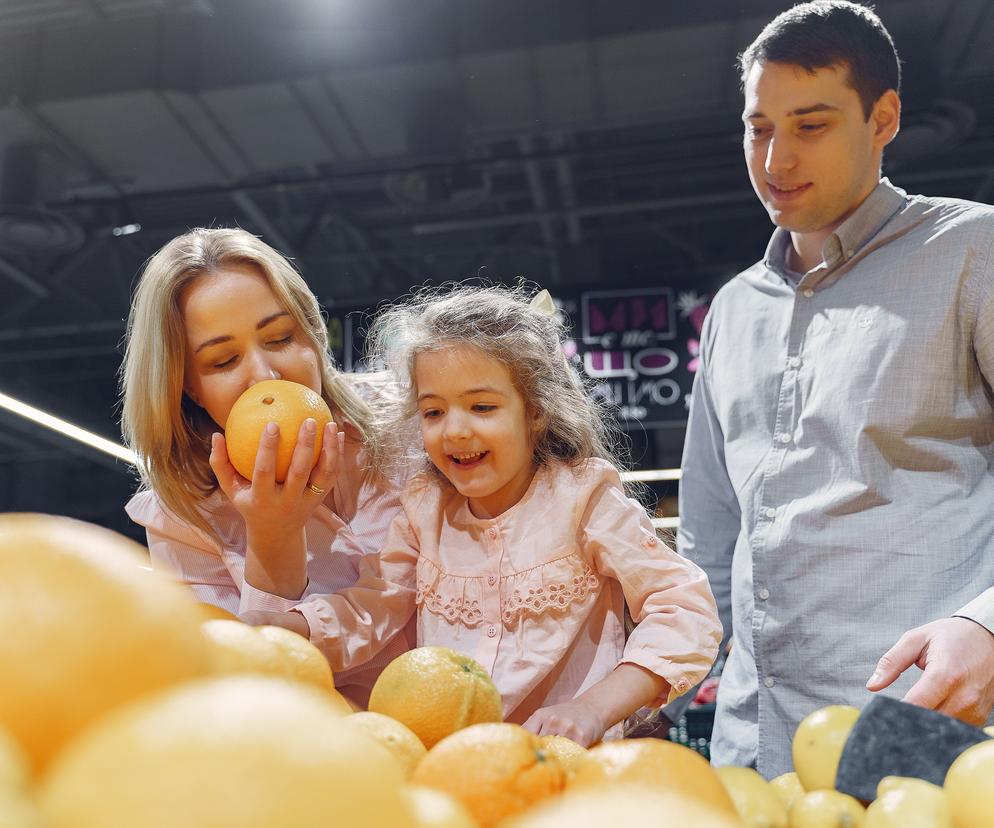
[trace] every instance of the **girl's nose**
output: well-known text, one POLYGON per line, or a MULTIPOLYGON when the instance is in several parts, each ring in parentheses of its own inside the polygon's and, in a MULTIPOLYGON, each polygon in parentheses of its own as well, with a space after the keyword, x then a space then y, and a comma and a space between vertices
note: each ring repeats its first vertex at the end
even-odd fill
POLYGON ((467 420, 458 412, 449 411, 445 418, 444 427, 444 434, 446 438, 454 440, 463 439, 469 436, 470 431, 467 420))

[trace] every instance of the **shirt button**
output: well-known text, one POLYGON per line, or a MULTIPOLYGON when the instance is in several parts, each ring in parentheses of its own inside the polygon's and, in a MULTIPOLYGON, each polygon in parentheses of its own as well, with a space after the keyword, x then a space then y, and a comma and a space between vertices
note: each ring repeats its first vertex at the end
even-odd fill
POLYGON ((803 291, 803 296, 806 298, 812 298, 814 294, 814 292, 812 289, 808 288, 803 291))
POLYGON ((689 688, 689 681, 685 679, 680 679, 676 684, 674 689, 680 693, 685 693, 689 688))
POLYGON ((487 635, 491 638, 496 637, 497 633, 497 629, 495 625, 490 625, 487 630, 487 635))
POLYGON ((497 538, 499 533, 497 528, 496 527, 492 527, 488 530, 488 534, 489 534, 491 538, 497 538))
POLYGON ((488 584, 492 586, 496 584, 497 580, 497 577, 493 575, 489 575, 487 581, 488 579, 488 584))
POLYGON ((658 538, 654 535, 647 535, 644 537, 643 544, 648 548, 655 547, 658 543, 658 538))
POLYGON ((776 509, 772 507, 767 507, 763 509, 763 515, 769 519, 773 519, 776 515, 776 509))
POLYGON ((779 442, 783 444, 791 443, 791 435, 786 433, 781 433, 778 438, 779 442))
POLYGON ((764 601, 770 598, 770 594, 769 589, 763 588, 759 590, 758 595, 759 598, 764 601))
POLYGON ((775 686, 775 679, 772 677, 766 677, 763 682, 767 688, 771 688, 775 686))
POLYGON ((854 254, 855 251, 852 249, 848 249, 850 250, 846 250, 846 254, 847 258, 851 258, 854 254))
POLYGON ((801 360, 798 356, 793 356, 788 359, 788 366, 793 369, 799 368, 801 364, 801 360))

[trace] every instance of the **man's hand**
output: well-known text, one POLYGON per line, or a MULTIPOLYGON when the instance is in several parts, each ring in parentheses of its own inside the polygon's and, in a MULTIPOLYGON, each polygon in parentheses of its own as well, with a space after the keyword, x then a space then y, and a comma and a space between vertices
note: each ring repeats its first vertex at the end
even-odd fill
POLYGON ((890 650, 881 657, 873 675, 866 685, 869 690, 878 691, 890 685, 913 663, 925 672, 904 697, 904 701, 948 714, 973 725, 983 726, 994 707, 994 635, 978 623, 962 617, 953 617, 938 620, 906 632, 890 650))

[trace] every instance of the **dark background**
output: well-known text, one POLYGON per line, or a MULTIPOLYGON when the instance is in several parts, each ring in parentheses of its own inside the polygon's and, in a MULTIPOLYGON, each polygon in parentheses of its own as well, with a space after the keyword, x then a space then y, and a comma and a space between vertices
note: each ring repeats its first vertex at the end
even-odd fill
MULTIPOLYGON (((262 0, 0 0, 0 390, 114 439, 119 437, 116 377, 131 288, 144 260, 169 238, 197 225, 246 227, 294 259, 334 320, 402 294, 412 285, 479 275, 509 281, 523 277, 548 287, 579 322, 579 302, 590 291, 656 291, 706 299, 735 272, 760 257, 772 227, 750 188, 741 155, 740 97, 734 57, 786 3, 761 0, 262 0)), ((886 173, 909 191, 990 201, 994 192, 994 3, 989 0, 881 0, 876 4, 905 61, 904 125, 886 160, 886 173)), ((0 510, 34 510, 74 515, 136 534, 121 507, 136 483, 129 468, 0 410, 0 510)), ((683 437, 682 417, 674 407, 665 416, 627 419, 636 467, 677 466, 683 437)), ((680 370, 689 379, 690 316, 677 314, 680 370)))

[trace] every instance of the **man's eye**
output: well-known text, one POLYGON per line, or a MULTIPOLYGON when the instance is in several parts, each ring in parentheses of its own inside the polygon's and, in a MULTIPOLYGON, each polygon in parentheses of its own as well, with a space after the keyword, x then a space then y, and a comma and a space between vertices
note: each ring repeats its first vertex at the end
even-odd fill
POLYGON ((766 134, 768 130, 766 128, 757 126, 748 126, 746 129, 746 133, 748 137, 753 138, 757 138, 762 137, 766 134))
POLYGON ((800 129, 805 132, 811 133, 820 131, 825 128, 826 124, 822 123, 816 124, 805 124, 801 125, 800 129))

